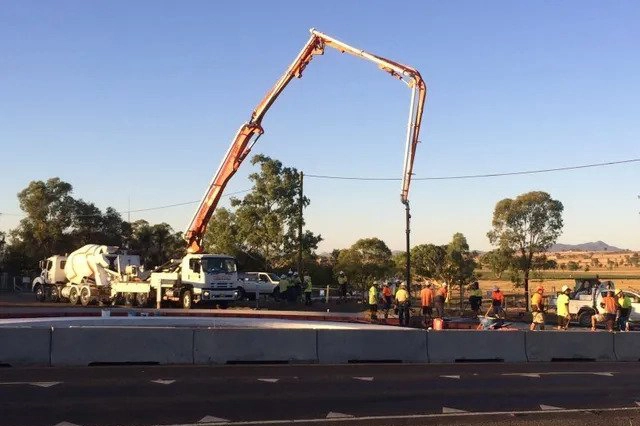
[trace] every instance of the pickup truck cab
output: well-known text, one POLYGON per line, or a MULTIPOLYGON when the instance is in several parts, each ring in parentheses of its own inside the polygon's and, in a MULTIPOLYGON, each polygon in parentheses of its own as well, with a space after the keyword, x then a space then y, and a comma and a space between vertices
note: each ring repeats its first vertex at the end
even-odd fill
POLYGON ((586 327, 591 325, 591 316, 595 314, 599 311, 604 293, 615 290, 615 284, 611 281, 600 281, 597 279, 576 279, 574 288, 570 295, 569 308, 569 312, 572 318, 578 321, 580 325, 586 327))
POLYGON ((269 295, 275 297, 277 297, 279 293, 279 278, 275 273, 261 272, 246 272, 238 274, 238 292, 243 300, 244 298, 255 299, 256 293, 260 295, 269 295))

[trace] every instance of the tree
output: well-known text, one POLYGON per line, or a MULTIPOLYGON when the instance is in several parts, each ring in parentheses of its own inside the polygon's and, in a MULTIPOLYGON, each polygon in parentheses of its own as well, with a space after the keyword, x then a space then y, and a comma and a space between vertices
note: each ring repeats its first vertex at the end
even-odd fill
POLYGON ((383 241, 377 238, 367 238, 359 240, 348 249, 341 250, 339 254, 336 266, 338 270, 342 270, 349 277, 350 283, 354 284, 357 289, 364 290, 371 280, 383 279, 389 276, 393 271, 394 265, 391 251, 383 241))
POLYGON ((476 263, 471 255, 467 241, 463 234, 456 233, 447 247, 447 265, 445 269, 445 274, 450 285, 458 285, 460 290, 460 306, 461 312, 463 305, 464 287, 473 279, 476 263))
POLYGON ((488 252, 481 256, 480 261, 484 266, 488 268, 493 272, 497 279, 501 278, 505 271, 509 270, 513 265, 513 252, 502 249, 497 249, 488 252))
POLYGON ((562 231, 563 223, 562 218, 563 206, 561 202, 553 199, 547 192, 535 191, 519 195, 514 199, 506 198, 497 203, 494 211, 492 224, 493 228, 487 235, 491 243, 505 250, 512 250, 515 254, 516 268, 523 272, 523 281, 526 301, 529 301, 529 275, 533 265, 534 255, 545 252, 556 241, 562 231))
POLYGON ((445 270, 447 261, 447 246, 438 246, 431 244, 424 244, 415 246, 411 250, 412 267, 416 274, 426 278, 431 278, 441 280, 443 280, 443 274, 445 270))
POLYGON ((640 256, 637 252, 635 253, 629 257, 629 264, 634 267, 638 267, 640 263, 640 256))
MULTIPOLYGON (((301 220, 304 226, 304 220, 300 216, 300 201, 299 197, 300 175, 295 168, 285 167, 281 162, 262 155, 257 155, 252 158, 252 164, 260 166, 260 171, 249 176, 253 184, 252 191, 241 200, 232 197, 231 204, 235 208, 234 223, 237 228, 238 238, 245 251, 258 253, 265 261, 265 269, 278 268, 295 265, 299 246, 298 231, 301 220)), ((303 254, 307 260, 312 258, 322 237, 307 230, 303 235, 302 242, 303 254)), ((301 201, 304 208, 311 203, 306 196, 301 201)))
POLYGON ((580 267, 578 263, 574 261, 570 261, 566 263, 566 268, 571 271, 575 271, 579 269, 579 267, 580 267))
POLYGON ((132 223, 131 249, 140 255, 142 263, 148 268, 158 266, 166 262, 171 259, 184 257, 185 253, 185 244, 182 238, 182 234, 174 232, 170 225, 164 223, 151 225, 145 220, 139 220, 132 223))
POLYGON ((20 246, 24 256, 32 261, 36 261, 49 256, 53 253, 64 253, 70 251, 72 246, 69 234, 73 216, 74 200, 71 196, 72 186, 56 177, 43 181, 33 181, 23 190, 18 195, 19 204, 26 217, 21 220, 19 226, 11 232, 11 239, 15 242, 16 246, 20 246))

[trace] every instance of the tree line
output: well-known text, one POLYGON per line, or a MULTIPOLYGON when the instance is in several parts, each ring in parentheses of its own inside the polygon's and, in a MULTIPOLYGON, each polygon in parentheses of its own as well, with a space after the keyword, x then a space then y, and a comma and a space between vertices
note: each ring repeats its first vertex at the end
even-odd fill
MULTIPOLYGON (((339 271, 346 272, 355 290, 364 290, 372 281, 403 277, 406 260, 406 252, 393 253, 383 240, 376 238, 362 238, 348 248, 333 250, 329 256, 319 256, 316 251, 323 237, 306 229, 300 239, 299 230, 304 224, 304 217, 299 213, 310 204, 309 198, 301 194, 301 175, 297 169, 285 166, 278 160, 262 155, 255 155, 250 162, 258 169, 249 176, 253 188, 242 198, 232 198, 229 208, 218 208, 213 215, 204 238, 206 252, 230 254, 237 257, 241 270, 261 270, 281 272, 298 267, 298 256, 301 249, 303 265, 319 283, 331 283, 339 271)), ((15 274, 35 271, 38 261, 54 254, 64 254, 90 243, 117 246, 139 254, 145 266, 153 267, 184 255, 186 246, 181 233, 173 230, 167 223, 151 224, 143 219, 128 223, 112 206, 101 211, 94 203, 73 197, 73 186, 56 177, 44 181, 33 181, 18 194, 19 205, 25 216, 16 228, 5 235, 0 232, 0 269, 15 274)), ((471 251, 464 235, 456 232, 449 243, 444 245, 420 244, 413 247, 410 252, 413 277, 445 282, 462 289, 478 277, 478 265, 485 265, 499 277, 506 273, 516 285, 522 285, 527 293, 531 271, 554 267, 544 255, 545 250, 555 243, 563 227, 562 215, 563 205, 545 192, 535 191, 499 201, 494 210, 491 230, 486 235, 496 249, 482 255, 471 251)))

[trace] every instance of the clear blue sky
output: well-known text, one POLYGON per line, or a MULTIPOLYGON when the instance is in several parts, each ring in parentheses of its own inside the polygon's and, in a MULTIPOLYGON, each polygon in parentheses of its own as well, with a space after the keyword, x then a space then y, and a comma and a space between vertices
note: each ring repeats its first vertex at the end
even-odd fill
MULTIPOLYGON (((640 54, 640 3, 628 1, 461 1, 451 2, 329 1, 310 3, 295 1, 152 1, 3 1, 0 7, 0 144, 2 155, 0 199, 0 229, 12 228, 19 220, 16 194, 32 180, 58 176, 73 184, 76 197, 121 210, 145 208, 200 199, 235 132, 306 41, 311 26, 355 46, 419 68, 430 89, 415 167, 416 177, 499 172, 543 168, 640 157, 640 54)), ((330 50, 310 64, 301 80, 294 80, 263 122, 266 132, 254 149, 311 174, 400 177, 410 90, 371 64, 330 50)), ((493 208, 498 200, 532 190, 545 190, 565 204, 565 227, 560 242, 575 243, 600 240, 626 248, 640 249, 639 163, 627 165, 531 176, 455 181, 421 181, 412 185, 413 243, 446 243, 455 232, 464 232, 473 248, 486 250, 493 208)), ((312 202, 306 213, 308 228, 325 237, 321 250, 346 247, 361 237, 380 236, 395 250, 404 245, 404 209, 399 200, 400 182, 350 182, 307 179, 305 189, 312 202)), ((179 231, 187 225, 196 206, 192 205, 132 214, 132 220, 166 221, 179 231)), ((229 192, 247 189, 248 161, 227 187, 229 192)))

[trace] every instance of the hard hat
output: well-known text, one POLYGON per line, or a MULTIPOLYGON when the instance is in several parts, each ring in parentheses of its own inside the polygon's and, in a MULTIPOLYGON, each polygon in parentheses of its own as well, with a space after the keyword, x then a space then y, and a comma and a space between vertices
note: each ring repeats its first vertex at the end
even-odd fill
POLYGON ((445 281, 442 286, 444 287, 448 287, 448 285, 445 281))
POLYGON ((401 283, 400 286, 400 288, 406 288, 406 284, 405 283, 401 283))
POLYGON ((563 293, 569 290, 569 287, 567 285, 563 285, 561 289, 561 293, 562 291, 563 293))
POLYGON ((344 271, 340 271, 339 273, 340 275, 344 275, 344 271))
POLYGON ((542 286, 538 286, 536 290, 538 292, 544 292, 544 287, 542 286))
POLYGON ((288 273, 289 276, 292 276, 293 275, 293 271, 291 270, 289 270, 288 273))
POLYGON ((280 279, 286 279, 287 277, 287 275, 286 274, 282 274, 280 277, 280 279))
POLYGON ((617 295, 621 293, 622 291, 622 290, 618 288, 618 289, 615 290, 615 295, 617 295))
POLYGON ((298 276, 298 272, 293 272, 293 276, 298 276))
POLYGON ((433 284, 429 281, 427 281, 426 286, 427 287, 431 287, 432 285, 433 284))
POLYGON ((498 286, 494 286, 493 289, 493 291, 499 291, 499 287, 498 286))

